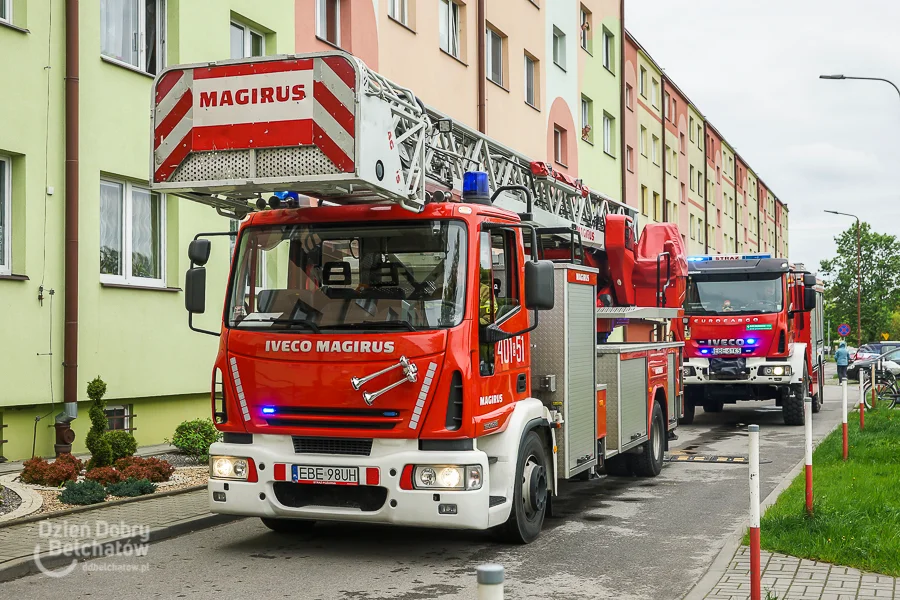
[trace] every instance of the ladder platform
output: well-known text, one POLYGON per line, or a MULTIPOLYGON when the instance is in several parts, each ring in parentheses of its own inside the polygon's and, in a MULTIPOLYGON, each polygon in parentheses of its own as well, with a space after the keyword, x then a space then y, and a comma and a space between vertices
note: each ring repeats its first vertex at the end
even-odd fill
POLYGON ((681 317, 683 313, 683 309, 679 308, 657 307, 619 306, 611 307, 597 307, 596 312, 596 318, 601 319, 622 319, 667 321, 681 317))

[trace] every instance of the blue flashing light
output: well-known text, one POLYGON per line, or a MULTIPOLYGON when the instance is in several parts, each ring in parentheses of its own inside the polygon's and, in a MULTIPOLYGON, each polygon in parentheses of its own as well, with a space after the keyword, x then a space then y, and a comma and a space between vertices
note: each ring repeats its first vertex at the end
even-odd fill
POLYGON ((281 192, 275 192, 273 195, 283 201, 289 199, 299 200, 299 195, 297 192, 289 191, 283 191, 281 192))
POLYGON ((708 261, 712 260, 712 257, 707 255, 703 255, 705 256, 691 256, 687 257, 687 261, 690 262, 699 262, 708 261))
POLYGON ((748 338, 744 341, 748 344, 755 344, 757 340, 754 338, 748 338))
POLYGON ((710 353, 710 349, 706 348, 704 348, 700 350, 700 353, 705 355, 710 353))
POLYGON ((472 171, 464 173, 462 195, 464 200, 469 201, 481 199, 486 199, 490 197, 488 175, 486 172, 472 171))
POLYGON ((274 414, 277 410, 273 407, 263 407, 262 409, 262 413, 265 414, 274 414))
POLYGON ((397 417, 399 416, 399 412, 395 411, 387 411, 383 412, 383 417, 397 417))

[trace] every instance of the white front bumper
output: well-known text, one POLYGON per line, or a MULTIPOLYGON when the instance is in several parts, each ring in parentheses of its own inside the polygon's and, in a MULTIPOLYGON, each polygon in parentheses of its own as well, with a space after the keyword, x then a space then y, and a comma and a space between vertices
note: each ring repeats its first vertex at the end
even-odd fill
POLYGON ((252 444, 217 443, 212 445, 209 454, 252 458, 257 466, 258 482, 252 483, 210 478, 208 489, 211 512, 250 516, 399 524, 400 525, 468 529, 484 529, 503 522, 510 511, 509 501, 491 508, 488 456, 482 451, 420 451, 417 440, 374 439, 370 456, 310 454, 295 454, 290 436, 262 435, 254 434, 252 444), (281 483, 281 487, 298 485, 291 483, 291 465, 299 465, 338 467, 359 467, 361 482, 366 483, 366 468, 377 468, 379 472, 378 487, 386 489, 386 499, 377 510, 364 511, 360 509, 334 506, 313 506, 293 507, 283 504, 277 497, 275 483, 281 483), (405 490, 399 487, 404 466, 417 464, 452 465, 482 465, 483 483, 479 490, 461 491, 405 490), (275 481, 275 464, 286 464, 286 482, 275 481), (456 514, 438 514, 438 507, 449 504, 456 505, 456 514), (215 492, 224 493, 224 501, 214 500, 215 492))
POLYGON ((793 357, 789 362, 779 361, 770 361, 763 357, 750 357, 745 359, 750 372, 746 378, 738 379, 710 379, 708 375, 709 359, 705 358, 686 358, 683 364, 686 373, 689 367, 693 367, 693 374, 684 376, 684 385, 788 385, 802 382, 802 362, 799 370, 793 363, 793 357), (764 366, 779 367, 791 366, 792 370, 792 375, 774 376, 759 375, 759 368, 764 366))

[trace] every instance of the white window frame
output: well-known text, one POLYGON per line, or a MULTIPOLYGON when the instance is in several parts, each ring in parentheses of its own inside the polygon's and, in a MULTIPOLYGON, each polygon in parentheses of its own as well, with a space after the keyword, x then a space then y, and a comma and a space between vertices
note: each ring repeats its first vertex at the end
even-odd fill
POLYGON ((537 61, 526 54, 524 58, 525 79, 524 83, 525 93, 525 102, 531 106, 537 108, 536 87, 538 74, 537 69, 537 61), (529 68, 531 72, 531 85, 529 89, 529 68))
POLYGON ((0 0, 0 7, 4 8, 6 16, 4 17, 0 17, 0 22, 12 24, 13 18, 13 4, 12 0, 0 0))
POLYGON ((664 93, 663 108, 663 116, 665 120, 669 120, 670 116, 669 97, 668 93, 664 93))
MULTIPOLYGON (((124 417, 122 420, 123 426, 123 430, 130 432, 131 428, 132 408, 133 405, 125 405, 119 404, 117 405, 107 405, 104 410, 104 414, 107 411, 118 410, 120 409, 124 411, 124 417)), ((111 417, 106 414, 107 422, 107 431, 115 431, 114 429, 110 429, 108 424, 111 417)))
POLYGON ((651 80, 651 100, 653 108, 658 108, 659 104, 659 82, 653 78, 651 80))
POLYGON ((659 138, 654 135, 651 138, 651 158, 653 163, 659 165, 659 138))
POLYGON ((647 79, 647 70, 641 65, 639 72, 639 92, 642 97, 647 98, 647 91, 646 87, 647 79))
POLYGON ((461 59, 461 23, 460 6, 454 0, 440 0, 440 5, 439 10, 443 12, 439 15, 439 20, 444 19, 446 23, 446 41, 441 34, 440 45, 442 50, 457 59, 461 59))
POLYGON ((626 89, 625 98, 626 108, 632 111, 634 110, 633 105, 633 88, 630 84, 626 84, 626 89))
POLYGON ((264 33, 254 29, 243 23, 238 21, 231 21, 231 26, 239 28, 243 30, 243 56, 240 58, 246 58, 253 57, 252 50, 252 35, 258 35, 261 39, 261 54, 258 56, 266 56, 266 37, 264 33))
POLYGON ((603 141, 604 151, 611 156, 615 155, 613 150, 613 126, 612 122, 613 120, 611 116, 604 112, 603 117, 603 141))
POLYGON ((580 11, 580 45, 584 50, 589 51, 589 37, 588 30, 589 26, 588 13, 582 8, 580 11), (588 24, 588 28, 584 27, 588 24))
POLYGON ((408 27, 408 0, 388 0, 388 13, 390 17, 408 27))
MULTIPOLYGON (((146 69, 146 48, 144 42, 146 34, 146 4, 147 0, 141 0, 142 4, 138 17, 138 30, 136 34, 139 41, 138 48, 138 65, 134 65, 115 57, 107 55, 102 53, 102 41, 104 33, 101 27, 101 54, 106 60, 128 68, 137 70, 145 73, 149 73, 146 69)), ((157 59, 156 74, 160 73, 167 65, 166 50, 167 30, 166 26, 167 6, 166 0, 148 0, 157 2, 156 18, 157 22, 157 32, 156 53, 157 59)), ((10 24, 11 18, 12 0, 6 0, 9 4, 10 24)))
POLYGON ((566 34, 555 25, 553 28, 553 62, 559 67, 566 71, 566 34))
POLYGON ((612 44, 614 37, 612 33, 605 28, 603 28, 602 35, 602 56, 603 66, 608 70, 612 72, 613 70, 613 51, 612 44))
POLYGON ((648 156, 647 145, 647 128, 641 125, 640 132, 640 151, 642 156, 646 157, 648 156))
POLYGON ((4 171, 5 179, 0 181, 2 188, 4 201, 3 212, 3 221, 5 229, 3 233, 3 240, 4 244, 0 251, 2 252, 3 264, 0 264, 0 275, 12 275, 11 265, 12 225, 12 212, 11 208, 12 200, 11 196, 12 186, 12 162, 9 157, 0 155, 0 161, 4 166, 4 171))
POLYGON ((99 183, 108 183, 122 186, 123 195, 122 218, 120 224, 122 235, 122 274, 113 274, 99 273, 101 283, 107 283, 148 287, 166 287, 166 270, 167 265, 166 254, 167 225, 166 210, 167 198, 165 194, 157 194, 160 200, 160 237, 159 244, 160 278, 132 277, 132 239, 133 193, 134 187, 152 194, 149 186, 135 185, 128 181, 111 177, 102 177, 99 183))
POLYGON ((582 95, 581 102, 581 126, 582 134, 581 139, 589 143, 593 143, 593 118, 592 120, 593 105, 592 101, 582 95), (589 127, 591 128, 586 137, 585 138, 584 131, 585 127, 589 127))
POLYGON ((502 87, 504 83, 503 60, 503 37, 496 31, 487 26, 485 33, 485 37, 486 75, 487 79, 502 87), (493 44, 499 44, 500 54, 500 63, 499 68, 500 82, 492 78, 493 68, 493 44))
POLYGON ((565 143, 563 130, 556 125, 554 128, 554 160, 559 164, 565 165, 563 153, 565 143))
POLYGON ((316 36, 327 43, 340 47, 341 43, 341 3, 339 0, 335 2, 336 39, 333 41, 327 39, 327 0, 316 0, 316 36), (324 16, 326 20, 322 20, 324 16))

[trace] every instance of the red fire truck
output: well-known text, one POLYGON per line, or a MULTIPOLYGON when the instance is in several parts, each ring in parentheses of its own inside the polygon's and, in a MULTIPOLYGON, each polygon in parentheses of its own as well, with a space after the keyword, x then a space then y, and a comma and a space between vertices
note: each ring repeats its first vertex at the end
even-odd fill
POLYGON ((687 269, 680 236, 673 225, 648 225, 638 241, 633 210, 424 106, 412 92, 385 79, 348 54, 333 52, 171 67, 156 77, 154 99, 153 188, 215 207, 223 215, 240 220, 220 329, 203 331, 194 316, 205 311, 206 264, 214 241, 227 243, 229 234, 199 234, 190 245, 184 296, 191 328, 221 338, 211 377, 212 414, 224 440, 211 447, 209 501, 213 512, 257 516, 271 529, 293 532, 327 520, 475 529, 497 528, 513 541, 528 542, 536 538, 560 481, 597 472, 656 476, 681 410, 681 342, 605 343, 614 325, 640 320, 659 328, 682 315, 687 269))
POLYGON ((823 367, 824 339, 822 282, 801 265, 765 254, 744 255, 706 255, 689 257, 689 280, 685 308, 683 336, 686 342, 684 370, 685 380, 685 407, 681 423, 692 423, 697 405, 707 412, 721 412, 724 404, 744 400, 775 400, 782 409, 785 424, 804 425, 803 401, 808 393, 813 399, 813 411, 818 413, 823 399, 823 367))

